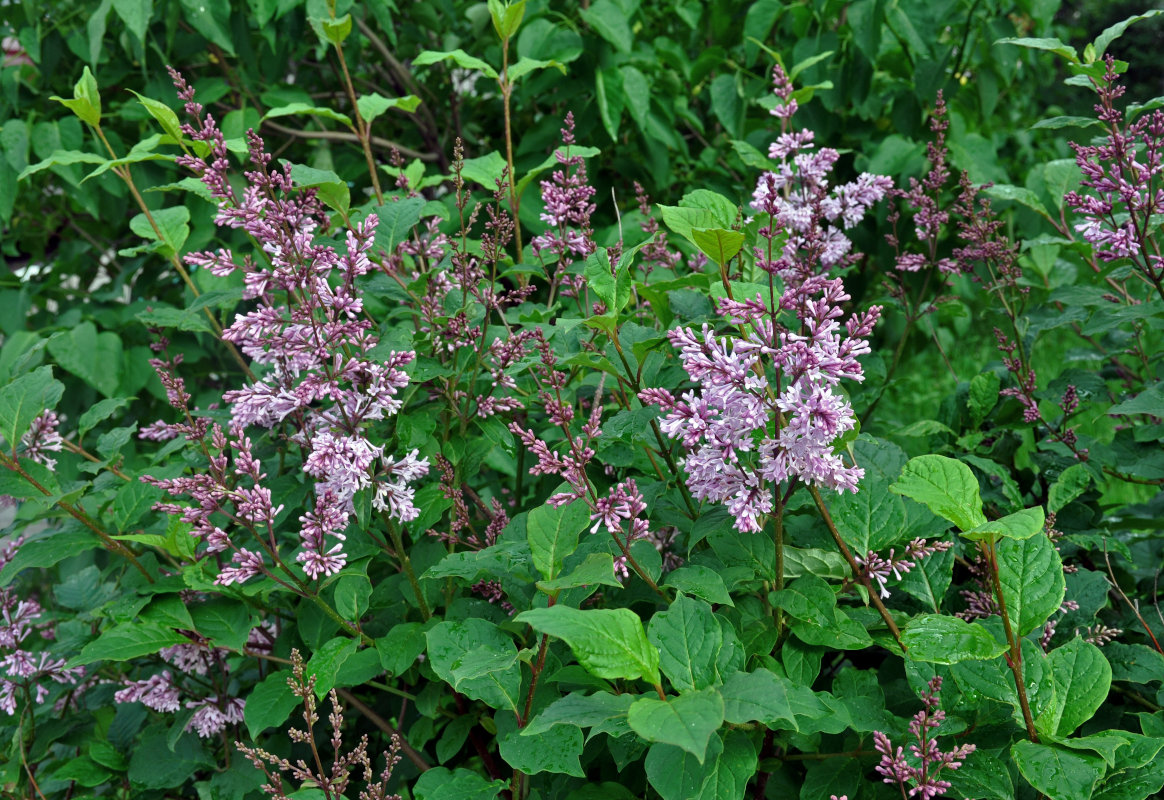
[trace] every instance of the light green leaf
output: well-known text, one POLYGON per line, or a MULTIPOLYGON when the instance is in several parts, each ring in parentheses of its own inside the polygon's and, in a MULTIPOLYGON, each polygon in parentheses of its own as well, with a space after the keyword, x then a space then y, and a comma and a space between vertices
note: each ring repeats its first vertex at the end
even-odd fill
POLYGON ((591 727, 621 720, 624 724, 628 710, 636 698, 630 694, 613 694, 600 691, 590 695, 574 692, 553 702, 532 720, 522 731, 522 736, 537 736, 557 725, 568 725, 578 727, 591 727))
POLYGON ((27 166, 16 178, 20 181, 31 175, 54 166, 67 166, 80 163, 102 164, 109 160, 96 154, 72 150, 57 150, 48 157, 33 165, 27 166))
POLYGON ((1084 464, 1074 464, 1062 472, 1048 490, 1047 510, 1051 513, 1056 513, 1084 493, 1092 481, 1092 474, 1084 464))
POLYGON ((580 761, 584 743, 582 731, 576 726, 553 726, 535 737, 524 736, 512 716, 508 716, 498 727, 498 739, 499 753, 509 766, 528 775, 544 772, 566 774, 581 778, 585 777, 580 761))
POLYGON ((293 164, 291 170, 291 178, 297 186, 308 188, 316 188, 319 199, 329 207, 341 213, 346 215, 350 207, 350 191, 346 183, 334 172, 330 170, 321 170, 299 164, 293 164))
POLYGON ((117 625, 104 631, 98 638, 84 646, 79 655, 69 662, 70 667, 81 666, 100 661, 124 661, 156 653, 163 648, 190 642, 188 638, 166 627, 157 624, 138 621, 117 625))
POLYGON ((420 219, 424 203, 424 198, 416 197, 391 200, 375 208, 374 212, 379 219, 375 233, 374 248, 393 255, 400 243, 406 240, 420 219))
POLYGON ((582 8, 581 13, 582 18, 591 28, 620 52, 629 53, 633 46, 634 36, 629 23, 627 13, 613 0, 596 0, 587 8, 582 8))
POLYGON ((679 692, 706 688, 721 682, 716 666, 717 657, 724 644, 722 633, 709 605, 701 600, 679 595, 667 610, 652 615, 647 630, 648 639, 659 649, 660 668, 679 692))
POLYGON ((687 565, 674 570, 666 575, 665 585, 675 588, 688 594, 693 595, 714 604, 735 606, 722 577, 715 570, 699 565, 687 565))
POLYGON ((420 98, 414 95, 409 95, 402 97, 387 98, 377 93, 360 96, 357 101, 357 107, 361 116, 365 122, 370 122, 390 109, 397 108, 408 113, 414 112, 421 102, 420 98))
MULTIPOLYGON (((180 122, 175 112, 167 105, 161 102, 129 90, 135 95, 141 104, 159 124, 164 132, 178 142, 182 141, 183 137, 180 122)), ((144 0, 143 4, 152 3, 152 0, 144 0)), ((127 0, 132 3, 137 0, 127 0)), ((118 3, 113 5, 117 7, 118 3)))
POLYGON ((1051 51, 1065 58, 1072 63, 1079 63, 1079 59, 1075 48, 1064 43, 1056 38, 1035 38, 1029 37, 1023 38, 1007 37, 995 40, 994 45, 1006 44, 1035 49, 1051 51))
POLYGON ((144 44, 146 38, 146 34, 153 11, 153 0, 113 0, 112 5, 114 10, 138 40, 144 44))
POLYGON ((1102 758, 1087 753, 1075 752, 1058 746, 1038 744, 1020 739, 1011 747, 1011 755, 1023 777, 1037 790, 1052 800, 1090 800, 1093 789, 1106 770, 1102 758))
POLYGON ((628 722, 632 730, 647 741, 660 742, 676 746, 692 754, 702 765, 707 751, 708 743, 715 731, 722 725, 724 717, 724 699, 714 688, 685 693, 665 701, 647 697, 640 698, 631 705, 628 714, 628 722))
POLYGON ((95 325, 86 321, 50 339, 47 346, 49 352, 60 366, 77 376, 107 397, 114 397, 120 382, 122 363, 122 345, 120 337, 116 333, 105 331, 99 333, 95 325))
POLYGON ((515 616, 515 621, 524 622, 540 632, 563 639, 571 648, 580 664, 595 677, 608 679, 617 678, 635 679, 641 677, 653 685, 659 683, 659 653, 647 639, 638 615, 629 609, 593 609, 581 610, 560 605, 547 608, 532 609, 515 616))
POLYGON ((139 236, 149 241, 160 242, 163 246, 159 251, 166 257, 180 253, 190 233, 189 225, 190 217, 189 210, 183 205, 149 212, 158 231, 150 223, 149 218, 144 212, 136 215, 129 221, 130 229, 139 236))
POLYGON ((0 435, 10 453, 15 451, 16 447, 33 422, 44 410, 53 408, 64 393, 64 385, 53 378, 52 366, 43 366, 16 379, 0 389, 0 435))
POLYGON ((1061 606, 1065 593, 1065 584, 1060 557, 1049 537, 1041 535, 1022 540, 1003 538, 997 545, 998 578, 1001 585, 1011 623, 1017 636, 1024 636, 1043 624, 1061 606))
POLYGON ((741 232, 715 228, 692 228, 691 233, 692 240, 701 251, 717 264, 725 265, 741 251, 746 238, 741 232))
POLYGON ((931 511, 955 524, 962 531, 972 530, 988 521, 983 514, 979 486, 969 467, 960 461, 941 455, 923 455, 912 459, 907 463, 899 480, 890 487, 891 491, 906 496, 928 507, 931 511))
POLYGON ((561 569, 564 559, 577 549, 579 535, 589 522, 589 509, 583 502, 577 500, 565 506, 555 507, 547 504, 534 509, 528 515, 526 529, 534 565, 547 580, 553 580, 561 569))
POLYGON ((1159 9, 1153 9, 1141 14, 1131 16, 1106 28, 1094 41, 1094 51, 1092 60, 1102 59, 1111 42, 1122 36, 1125 30, 1133 23, 1155 17, 1164 12, 1159 9))
POLYGON ((480 71, 488 77, 495 80, 498 78, 498 73, 484 61, 469 55, 459 48, 451 51, 435 51, 427 50, 420 53, 413 59, 412 66, 425 66, 448 60, 453 62, 458 66, 465 69, 480 71))
POLYGON ((614 574, 613 556, 609 553, 591 553, 586 559, 567 574, 554 580, 540 581, 536 584, 538 589, 549 594, 554 594, 564 589, 586 586, 603 585, 621 588, 622 584, 614 574))
POLYGON ((902 639, 910 658, 918 661, 948 665, 970 660, 985 660, 994 659, 1006 651, 1008 645, 995 639, 988 630, 978 623, 968 622, 952 616, 936 614, 925 614, 916 617, 908 623, 902 633, 902 639))
POLYGON ((335 121, 351 127, 352 123, 351 119, 347 116, 328 108, 318 107, 301 102, 294 102, 285 105, 270 109, 263 116, 263 120, 295 115, 305 115, 321 117, 335 121))
POLYGON ((216 646, 223 647, 236 652, 242 652, 252 627, 251 610, 240 601, 223 598, 195 605, 191 610, 197 631, 211 640, 216 646))
POLYGON ((811 695, 811 690, 798 686, 766 669, 759 669, 750 673, 740 672, 730 676, 720 690, 724 703, 724 720, 734 724, 744 724, 755 720, 769 727, 786 727, 792 730, 799 730, 794 704, 791 695, 806 692, 811 695))
POLYGON ((437 676, 471 699, 480 700, 494 708, 511 710, 517 713, 520 707, 521 671, 515 660, 507 661, 511 655, 516 660, 516 648, 511 638, 491 622, 477 617, 463 620, 441 622, 426 632, 428 660, 437 676), (499 658, 490 665, 494 668, 477 675, 457 674, 457 670, 470 666, 473 659, 479 659, 486 653, 499 658))
POLYGON ((292 712, 302 701, 292 693, 288 680, 291 675, 290 671, 284 670, 271 673, 254 687, 247 696, 244 712, 244 721, 252 738, 272 727, 282 726, 287 720, 292 712))
POLYGON ((1031 507, 985 523, 963 534, 964 538, 973 541, 994 541, 1000 538, 1027 539, 1044 532, 1045 516, 1042 507, 1031 507))
POLYGON ((1112 668, 1098 647, 1078 637, 1052 651, 1048 656, 1056 689, 1056 709, 1052 719, 1045 721, 1039 719, 1040 729, 1064 739, 1091 718, 1107 698, 1112 678, 1112 668))

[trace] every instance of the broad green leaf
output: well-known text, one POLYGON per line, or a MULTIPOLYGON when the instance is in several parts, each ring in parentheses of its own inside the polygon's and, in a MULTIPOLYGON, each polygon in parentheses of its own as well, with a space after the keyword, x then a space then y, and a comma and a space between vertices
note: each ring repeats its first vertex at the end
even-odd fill
POLYGON ((700 763, 704 763, 708 742, 717 729, 722 725, 724 717, 724 699, 715 689, 688 692, 664 701, 644 696, 632 704, 628 712, 628 723, 633 731, 648 741, 674 745, 694 755, 700 763))
POLYGON ((633 46, 634 36, 628 20, 628 16, 621 6, 613 0, 596 0, 587 7, 582 7, 581 14, 583 20, 600 36, 622 53, 630 53, 633 46))
POLYGON ((614 573, 613 556, 609 553, 591 553, 586 559, 567 574, 554 580, 537 582, 537 589, 552 594, 565 589, 585 586, 604 585, 622 588, 622 584, 614 573))
POLYGON ((35 538, 31 536, 18 548, 14 556, 0 571, 0 587, 8 586, 23 569, 51 567, 68 558, 101 546, 101 541, 91 530, 78 527, 45 532, 35 538))
POLYGON ((300 115, 317 116, 335 121, 351 127, 352 123, 351 119, 347 116, 328 108, 314 106, 301 102, 295 102, 270 109, 263 116, 263 120, 288 116, 300 115))
POLYGON ((724 699, 724 720, 734 724, 744 724, 755 720, 773 728, 799 729, 791 695, 806 692, 811 695, 811 690, 798 686, 766 669, 760 669, 750 673, 739 672, 727 679, 720 691, 724 699))
POLYGON ((83 413, 78 420, 78 436, 83 436, 101 422, 107 419, 130 404, 137 397, 120 397, 100 400, 83 413))
POLYGON ((154 654, 166 647, 191 642, 187 637, 174 631, 167 627, 153 623, 131 622, 117 625, 102 632, 100 636, 83 647, 79 655, 69 662, 70 667, 85 665, 99 661, 123 661, 154 654))
POLYGON ((107 397, 114 397, 120 382, 122 359, 122 341, 116 333, 105 331, 99 333, 95 325, 90 322, 83 322, 51 338, 48 343, 49 352, 61 367, 76 375, 107 397))
POLYGON ((964 538, 974 541, 993 541, 1001 538, 1018 539, 1028 539, 1044 532, 1045 516, 1042 507, 1031 507, 985 523, 963 534, 964 538))
POLYGON ((703 689, 721 682, 716 667, 716 660, 724 643, 720 628, 708 603, 680 594, 667 610, 652 615, 647 630, 648 639, 659 649, 660 669, 678 691, 683 692, 693 689, 703 689))
POLYGON ((129 222, 130 229, 145 240, 162 244, 160 251, 166 257, 180 253, 190 233, 190 212, 184 205, 152 211, 149 217, 143 212, 136 215, 129 222), (154 224, 149 223, 151 216, 154 224), (156 231, 154 225, 158 226, 156 231))
POLYGON ((649 117, 652 96, 650 83, 644 74, 636 67, 628 64, 620 67, 623 89, 627 102, 627 110, 640 130, 645 132, 649 123, 649 117))
POLYGON ((981 798, 985 800, 1013 800, 1016 796, 1013 782, 1004 758, 988 757, 986 752, 979 752, 976 757, 967 758, 958 770, 943 770, 942 779, 951 782, 951 794, 955 796, 981 798))
POLYGON ((682 236, 695 244, 692 231, 697 228, 708 229, 718 228, 727 223, 721 223, 717 215, 713 210, 705 208, 687 208, 679 206, 672 206, 658 205, 659 210, 664 222, 670 230, 682 236))
POLYGON ((458 66, 464 69, 479 71, 488 77, 495 80, 498 78, 498 73, 489 65, 480 59, 468 55, 464 50, 458 48, 451 51, 436 51, 426 50, 418 54, 412 61, 413 66, 424 66, 446 61, 451 61, 458 66))
POLYGON ((491 622, 477 617, 463 620, 441 622, 426 632, 428 661, 438 676, 466 696, 484 702, 494 708, 518 712, 520 708, 521 670, 515 661, 508 661, 509 657, 516 658, 516 648, 511 638, 491 622), (479 675, 456 674, 457 670, 470 665, 472 659, 478 659, 487 654, 499 658, 490 665, 496 667, 479 675))
POLYGON ((789 579, 809 575, 830 579, 843 579, 851 575, 848 563, 839 552, 817 548, 797 548, 786 545, 784 552, 784 578, 789 579))
POLYGON ((461 173, 463 179, 468 182, 478 183, 488 191, 495 191, 497 187, 497 181, 503 179, 507 166, 507 162, 498 151, 492 151, 486 155, 464 160, 461 173))
POLYGON ((506 782, 502 780, 488 781, 473 771, 459 768, 453 771, 443 767, 434 767, 421 774, 412 788, 412 792, 417 800, 496 800, 502 790, 507 788, 506 782))
POLYGON ((1039 38, 1027 37, 1023 38, 1007 37, 995 40, 994 45, 1006 44, 1035 49, 1051 51, 1065 58, 1072 63, 1078 63, 1079 59, 1075 48, 1064 43, 1056 38, 1039 38))
POLYGON ((242 652, 252 627, 251 610, 240 601, 223 598, 196 605, 190 609, 198 632, 207 637, 216 645, 237 652, 242 652))
POLYGON ((1093 117, 1089 117, 1069 115, 1059 115, 1040 120, 1031 126, 1031 130, 1038 129, 1042 129, 1083 128, 1103 125, 1098 120, 1093 117))
POLYGON ((579 662, 587 671, 599 678, 642 678, 654 685, 659 683, 659 653, 647 639, 638 615, 629 609, 593 609, 581 610, 560 605, 551 607, 534 609, 519 614, 514 620, 528 624, 536 630, 564 640, 571 648, 579 662))
POLYGON ((889 491, 888 481, 867 478, 857 493, 844 492, 828 499, 828 506, 835 524, 842 538, 855 554, 862 558, 869 552, 877 552, 895 544, 909 533, 906 526, 906 514, 904 502, 901 497, 889 491))
POLYGON ((194 624, 185 604, 177 594, 166 594, 156 596, 140 613, 138 618, 142 621, 149 622, 180 630, 194 630, 194 624))
POLYGON ((412 230, 420 220, 424 199, 419 197, 392 200, 373 209, 378 218, 373 247, 390 255, 395 252, 400 243, 407 240, 412 230))
POLYGON ((357 107, 365 123, 370 122, 390 109, 398 108, 408 113, 414 112, 421 102, 420 98, 413 95, 401 97, 388 98, 376 93, 360 96, 357 101, 357 107))
POLYGON ((340 577, 335 583, 334 598, 336 611, 346 620, 355 621, 360 619, 367 610, 370 597, 372 593, 372 587, 368 578, 361 574, 348 574, 340 577))
POLYGON ((124 532, 130 530, 163 496, 163 492, 155 486, 147 484, 134 480, 119 488, 113 504, 113 517, 118 530, 124 532))
POLYGON ((827 582, 815 575, 807 575, 795 580, 784 589, 770 594, 771 602, 793 617, 823 627, 831 626, 835 618, 836 595, 827 582))
MULTIPOLYGON (((175 112, 167 105, 161 102, 129 90, 134 94, 142 105, 159 124, 164 132, 178 142, 182 141, 183 137, 181 129, 181 124, 175 112)), ((114 6, 116 9, 119 3, 115 0, 114 6)), ((145 3, 152 3, 152 0, 144 0, 145 3)), ((137 0, 126 0, 128 2, 133 3, 137 0)))
POLYGON ((26 167, 17 177, 18 182, 31 175, 54 166, 67 166, 80 163, 102 164, 109 160, 96 154, 72 150, 57 150, 48 157, 37 163, 26 167))
POLYGON ((626 306, 632 296, 632 283, 628 260, 621 258, 616 268, 612 269, 607 249, 600 247, 587 256, 584 272, 588 287, 596 293, 606 306, 608 315, 615 315, 626 306))
POLYGON ((1011 747, 1011 755, 1023 777, 1037 790, 1052 800, 1089 800, 1096 784, 1106 771, 1102 758, 1087 753, 1074 751, 1053 745, 1036 744, 1025 740, 1019 740, 1011 747))
POLYGON ((691 233, 692 240, 701 251, 717 264, 725 265, 741 251, 746 238, 742 232, 713 228, 692 228, 691 233))
POLYGON ((574 692, 553 702, 532 720, 522 731, 522 736, 536 736, 557 725, 568 725, 578 727, 591 727, 617 720, 625 721, 628 710, 636 698, 630 694, 614 694, 599 691, 590 695, 574 692))
POLYGON ((664 800, 741 800, 744 796, 749 779, 755 775, 757 767, 757 756, 755 746, 744 731, 733 731, 715 735, 711 740, 703 764, 691 754, 671 745, 654 743, 649 750, 644 765, 649 783, 664 800))
POLYGON ((535 567, 548 580, 553 580, 561 569, 564 559, 577 549, 579 535, 589 522, 589 509, 583 502, 577 500, 565 506, 555 507, 547 504, 534 509, 529 513, 526 524, 527 537, 535 567))
POLYGON ((1063 508, 1086 491, 1092 480, 1092 474, 1084 464, 1074 464, 1062 472, 1048 490, 1047 510, 1051 513, 1057 513, 1063 508))
POLYGON ((146 39, 146 34, 153 11, 153 0, 113 0, 112 5, 114 10, 138 40, 144 43, 146 39))
POLYGON ((988 187, 982 190, 984 194, 994 199, 1015 202, 1037 213, 1047 219, 1052 219, 1046 208, 1036 194, 1031 189, 1010 185, 1002 184, 988 187))
POLYGON ((583 734, 577 726, 554 726, 535 737, 523 736, 512 715, 502 715, 498 725, 498 748, 501 756, 509 766, 526 774, 531 775, 543 772, 566 774, 581 778, 586 777, 580 762, 584 743, 583 734))
POLYGON ((9 453, 13 452, 35 419, 45 410, 54 407, 64 393, 64 385, 53 378, 52 366, 43 366, 18 378, 0 389, 0 435, 9 453))
POLYGON ((333 19, 321 19, 319 22, 324 38, 332 44, 338 46, 343 44, 350 34, 352 29, 352 20, 350 14, 344 14, 343 16, 333 19))
POLYGON ((510 39, 517 33, 524 15, 525 7, 525 0, 517 0, 513 3, 508 0, 488 0, 487 6, 492 20, 495 31, 500 39, 504 41, 510 39))
POLYGON ((1157 797, 1164 784, 1164 759, 1156 759, 1147 765, 1137 768, 1124 769, 1108 777, 1092 796, 1090 800, 1140 800, 1157 797))
POLYGON ((397 624, 384 636, 376 639, 375 645, 383 667, 393 676, 398 676, 407 670, 424 651, 426 646, 426 637, 421 623, 411 622, 397 624))
POLYGON ((1157 417, 1164 416, 1164 383, 1158 383, 1139 393, 1136 397, 1113 406, 1107 410, 1109 415, 1122 415, 1145 414, 1157 417))
POLYGON ((929 663, 954 664, 969 660, 986 660, 996 658, 1007 650, 1007 645, 995 639, 988 630, 978 623, 968 622, 952 616, 937 614, 925 614, 916 617, 908 623, 902 633, 902 640, 912 659, 929 663))
POLYGON ((1056 688, 1056 712, 1053 719, 1044 722, 1040 719, 1040 728, 1056 737, 1065 738, 1093 716, 1107 698, 1112 678, 1112 669, 1102 652, 1097 646, 1078 637, 1050 652, 1048 657, 1056 688))
POLYGON ((997 557, 999 578, 1011 623, 1017 636, 1024 636, 1044 624, 1051 614, 1060 609, 1065 593, 1065 584, 1060 557, 1050 539, 1044 535, 1022 540, 1006 538, 997 543, 997 557))
POLYGON ((1164 12, 1158 8, 1141 14, 1131 16, 1106 28, 1094 41, 1093 45, 1094 51, 1092 61, 1102 59, 1110 43, 1119 38, 1130 25, 1136 22, 1152 18, 1164 12))
POLYGON ((989 371, 978 374, 971 379, 967 401, 971 417, 972 426, 977 428, 997 403, 999 395, 1000 379, 996 372, 989 371))
POLYGON ((252 738, 272 727, 281 727, 288 719, 292 712, 302 701, 292 693, 288 680, 291 675, 289 669, 270 673, 267 677, 254 686, 247 696, 244 712, 244 721, 252 738))
POLYGON ((230 30, 231 4, 228 0, 179 0, 185 12, 182 18, 199 34, 222 49, 232 57, 236 55, 230 30))
MULTIPOLYGON (((102 114, 102 104, 97 82, 88 66, 85 66, 81 77, 74 86, 74 99, 64 99, 54 95, 50 98, 65 105, 80 119, 87 124, 94 127, 99 126, 102 114)), ((110 6, 104 6, 106 14, 110 6)))
POLYGON ((955 524, 962 531, 971 530, 987 522, 983 513, 978 483, 969 467, 960 461, 940 455, 923 455, 912 459, 907 463, 899 480, 890 487, 891 491, 906 496, 928 507, 931 511, 955 524))
MULTIPOLYGON (((1142 644, 1127 644, 1120 642, 1111 642, 1103 647, 1103 655, 1112 667, 1112 680, 1146 684, 1164 678, 1164 656, 1153 648, 1142 644)), ((1108 588, 1105 581, 1104 588, 1108 588)))
POLYGON ((291 170, 291 178, 297 186, 305 188, 315 188, 320 201, 329 207, 341 213, 346 215, 350 207, 350 191, 347 184, 334 171, 317 169, 300 164, 293 164, 291 170))
POLYGON ((699 565, 687 565, 667 573, 664 584, 714 604, 735 606, 722 577, 715 570, 699 565))
POLYGON ((315 677, 314 691, 318 699, 322 699, 335 687, 340 669, 355 654, 359 647, 359 640, 341 636, 332 638, 316 648, 305 667, 306 673, 315 677))

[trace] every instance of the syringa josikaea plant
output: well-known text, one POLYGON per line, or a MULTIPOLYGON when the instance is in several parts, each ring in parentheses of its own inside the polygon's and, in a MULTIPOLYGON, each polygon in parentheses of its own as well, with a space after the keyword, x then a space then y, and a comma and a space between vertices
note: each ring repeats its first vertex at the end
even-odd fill
MULTIPOLYGON (((375 423, 397 413, 402 404, 397 395, 409 380, 401 368, 414 360, 412 352, 393 352, 380 361, 366 355, 378 343, 355 284, 372 267, 368 255, 378 220, 373 214, 346 232, 346 253, 316 242, 317 232, 330 224, 323 206, 312 191, 297 191, 293 185, 290 166, 275 171, 261 138, 251 130, 247 138, 252 170, 246 173, 247 186, 239 196, 228 181, 227 146, 213 116, 205 113, 181 75, 172 73, 186 111, 199 125, 186 124, 183 129, 190 138, 205 145, 209 156, 185 155, 178 162, 196 172, 219 204, 217 224, 245 231, 259 246, 260 255, 244 257, 240 265, 228 250, 188 254, 187 262, 222 277, 241 269, 245 280, 244 298, 258 301, 258 308, 240 316, 223 332, 261 371, 246 387, 223 394, 231 409, 231 446, 236 454, 233 470, 228 469, 227 437, 215 424, 207 451, 210 467, 205 474, 153 481, 174 496, 190 496, 198 505, 187 509, 166 503, 162 508, 194 525, 192 534, 206 541, 208 552, 232 551, 231 566, 222 570, 217 581, 228 585, 268 573, 267 560, 279 563, 273 522, 278 513, 245 429, 250 426, 291 429, 287 439, 305 452, 302 470, 314 480, 315 508, 299 518, 301 548, 296 558, 310 578, 333 575, 347 563, 342 544, 358 491, 370 490, 372 506, 397 523, 416 518, 411 483, 428 472, 428 462, 414 451, 401 457, 386 454, 371 432, 375 423), (258 550, 239 546, 218 521, 226 518, 252 533, 258 550)), ((180 389, 170 391, 171 401, 191 422, 171 427, 170 432, 204 440, 207 427, 194 421, 186 404, 190 396, 180 389)), ((158 371, 167 387, 178 380, 162 366, 158 371)), ((151 436, 165 436, 165 426, 153 426, 151 436)))
POLYGON ((854 410, 838 389, 841 379, 864 380, 858 357, 869 352, 868 337, 881 312, 878 306, 849 317, 841 328, 842 305, 850 299, 840 278, 829 278, 830 271, 850 265, 856 257, 845 232, 893 187, 889 178, 867 174, 835 187, 828 178, 840 154, 829 148, 814 149, 813 131, 792 129, 788 122, 797 109, 790 80, 778 65, 773 74, 778 103, 771 113, 782 120, 782 132, 768 152, 780 167, 759 177, 751 207, 762 216, 761 245, 755 248, 756 265, 768 275, 769 292, 749 298, 725 298, 718 310, 739 332, 721 337, 706 324, 700 333, 684 327, 668 333, 689 376, 701 386, 676 398, 667 389, 647 389, 639 395, 645 403, 659 403, 667 413, 662 430, 684 444, 688 487, 696 498, 726 504, 741 531, 759 531, 774 506, 773 490, 790 478, 840 491, 855 491, 864 472, 834 452, 834 441, 855 427, 854 410))

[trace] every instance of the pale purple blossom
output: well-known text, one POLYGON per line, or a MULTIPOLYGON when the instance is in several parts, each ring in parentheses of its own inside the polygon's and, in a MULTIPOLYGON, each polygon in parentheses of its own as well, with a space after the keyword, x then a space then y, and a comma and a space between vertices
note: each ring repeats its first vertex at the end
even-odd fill
POLYGON ((195 731, 200 738, 209 738, 222 732, 227 726, 242 723, 246 700, 239 698, 219 695, 195 701, 188 701, 185 707, 196 709, 186 726, 187 731, 195 731))
POLYGON ((929 800, 949 790, 952 783, 937 777, 943 769, 955 770, 961 767, 964 761, 977 747, 973 744, 960 745, 947 752, 942 752, 932 734, 945 719, 945 712, 939 708, 939 695, 943 678, 934 676, 921 696, 924 707, 910 720, 909 731, 916 741, 908 747, 912 758, 906 755, 902 747, 894 748, 889 737, 879 731, 874 731, 875 750, 881 754, 881 759, 875 770, 887 784, 898 785, 905 795, 929 800))

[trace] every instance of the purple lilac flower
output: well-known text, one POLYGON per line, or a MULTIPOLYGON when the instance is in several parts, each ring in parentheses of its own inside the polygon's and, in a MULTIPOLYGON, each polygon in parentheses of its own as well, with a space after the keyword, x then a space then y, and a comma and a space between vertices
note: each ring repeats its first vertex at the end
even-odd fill
POLYGON ((60 419, 54 410, 45 410, 32 421, 30 428, 21 438, 21 443, 24 449, 21 455, 45 466, 51 470, 55 470, 56 460, 48 456, 46 452, 58 452, 62 451, 63 441, 58 431, 60 419))
POLYGON ((148 708, 161 712, 173 713, 181 708, 179 689, 174 685, 171 674, 167 669, 144 680, 126 682, 126 688, 114 693, 114 701, 118 703, 140 702, 148 708))
POLYGON ((701 332, 678 328, 668 334, 689 376, 701 385, 677 398, 664 389, 649 389, 639 394, 643 404, 659 404, 667 413, 661 430, 684 445, 688 487, 697 499, 726 504, 741 532, 759 531, 773 507, 773 486, 793 478, 839 491, 855 491, 864 470, 847 464, 833 449, 833 442, 856 425, 852 407, 836 389, 841 379, 864 380, 858 357, 870 351, 866 340, 880 314, 880 306, 850 317, 841 328, 842 304, 850 299, 840 279, 827 277, 830 268, 847 266, 855 257, 843 230, 857 223, 872 204, 883 198, 892 185, 888 178, 864 174, 851 183, 832 188, 828 177, 839 155, 827 147, 813 153, 813 132, 789 130, 788 121, 796 107, 787 77, 778 65, 773 74, 779 104, 772 114, 782 119, 783 132, 770 149, 770 157, 781 160, 777 170, 761 175, 753 197, 753 208, 765 215, 759 234, 768 243, 754 250, 758 266, 783 282, 782 294, 720 301, 718 310, 740 333, 721 337, 706 323, 701 332), (786 311, 795 318, 789 326, 778 321, 786 311))
POLYGON ((953 546, 953 542, 945 541, 927 540, 915 537, 906 547, 901 556, 895 556, 895 548, 891 548, 887 557, 883 557, 873 551, 868 551, 864 558, 855 555, 855 559, 868 577, 877 582, 881 598, 887 598, 891 595, 886 585, 890 575, 899 580, 917 566, 917 561, 934 553, 948 550, 953 546))
POLYGON ((246 703, 244 699, 220 695, 186 703, 186 707, 196 709, 187 724, 186 731, 194 730, 200 738, 208 738, 219 734, 229 725, 242 723, 246 703))
POLYGON ((883 778, 884 783, 898 785, 904 796, 912 797, 916 796, 930 800, 951 788, 951 783, 936 777, 944 769, 957 770, 977 746, 973 744, 961 745, 947 752, 942 752, 931 732, 938 728, 945 719, 945 712, 939 708, 939 695, 943 678, 934 676, 921 696, 924 707, 910 720, 909 731, 916 741, 908 747, 912 758, 907 757, 902 747, 894 748, 889 737, 879 731, 874 732, 875 749, 882 757, 875 769, 883 778))

